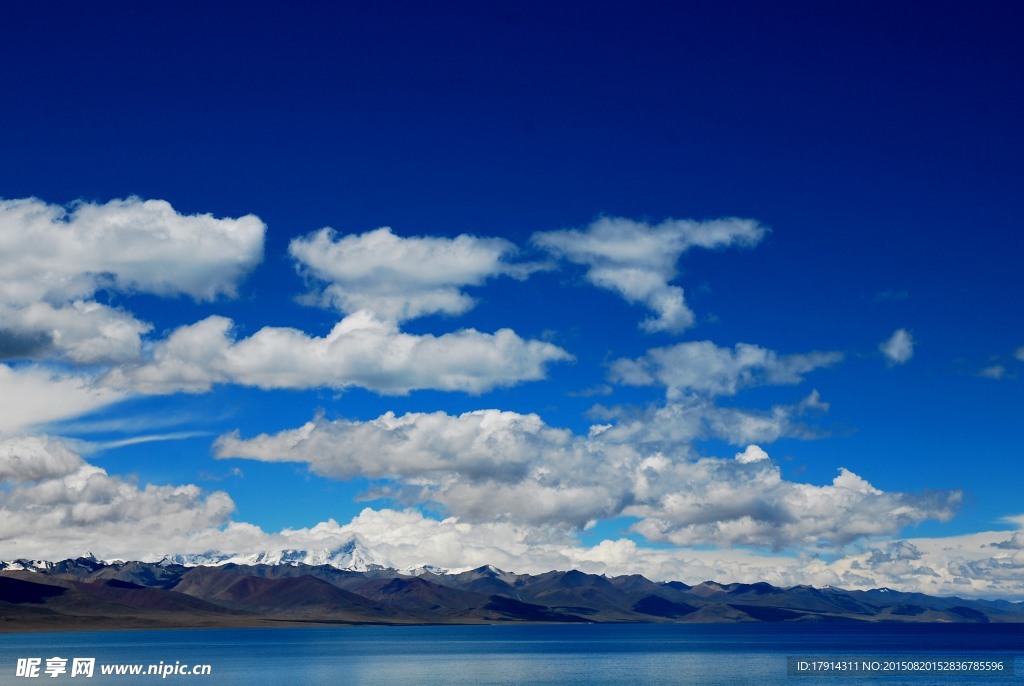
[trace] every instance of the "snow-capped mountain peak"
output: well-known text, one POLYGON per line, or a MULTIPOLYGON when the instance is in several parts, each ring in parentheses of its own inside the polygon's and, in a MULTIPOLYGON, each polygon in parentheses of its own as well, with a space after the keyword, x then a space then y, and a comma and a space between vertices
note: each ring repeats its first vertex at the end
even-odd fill
POLYGON ((338 545, 316 549, 284 548, 252 552, 239 552, 229 553, 218 551, 212 551, 196 554, 184 554, 164 556, 161 564, 181 564, 187 566, 218 566, 228 564, 236 564, 249 566, 260 565, 281 565, 296 566, 301 564, 313 566, 327 565, 340 569, 354 571, 366 571, 395 568, 391 562, 368 547, 360 537, 354 536, 338 545))
POLYGON ((434 565, 424 564, 405 568, 399 571, 404 575, 419 577, 427 574, 438 575, 448 574, 450 570, 446 568, 434 565))

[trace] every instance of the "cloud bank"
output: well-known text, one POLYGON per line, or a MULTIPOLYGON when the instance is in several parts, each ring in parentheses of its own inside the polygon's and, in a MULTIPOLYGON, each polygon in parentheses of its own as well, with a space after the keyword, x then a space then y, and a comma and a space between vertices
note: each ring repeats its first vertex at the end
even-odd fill
POLYGON ((749 446, 734 458, 695 458, 639 449, 608 429, 584 437, 546 425, 538 416, 488 410, 459 415, 410 413, 399 417, 390 413, 368 422, 316 419, 296 429, 244 439, 235 434, 223 435, 215 444, 217 458, 239 457, 269 462, 300 462, 322 476, 339 479, 362 477, 387 480, 387 484, 371 494, 404 500, 411 505, 436 503, 461 520, 475 522, 498 521, 581 530, 593 521, 625 515, 638 518, 632 529, 650 540, 682 545, 744 545, 776 549, 820 546, 840 547, 863 537, 895 533, 905 526, 929 519, 948 520, 959 506, 959 492, 919 494, 885 493, 844 468, 830 485, 818 486, 787 481, 759 446, 749 446))
MULTIPOLYGON (((490 563, 513 572, 532 573, 571 568, 608 575, 641 573, 655 580, 767 582, 785 586, 806 583, 857 588, 889 586, 929 593, 1011 597, 1021 594, 1022 530, 998 531, 935 539, 872 539, 832 558, 811 552, 781 555, 744 549, 649 548, 625 537, 584 546, 564 527, 510 520, 476 522, 456 516, 434 519, 415 510, 365 509, 345 525, 330 520, 307 527, 268 532, 253 524, 231 520, 234 504, 222 491, 205 492, 193 485, 140 485, 111 475, 84 460, 59 439, 38 436, 0 441, 0 512, 0 559, 24 558, 53 559, 90 550, 105 558, 158 560, 166 553, 332 547, 357 534, 374 550, 401 567, 437 565, 458 570, 490 563)), ((473 412, 470 417, 381 418, 411 430, 409 437, 397 440, 392 429, 356 424, 327 428, 343 435, 348 431, 384 432, 380 445, 390 444, 386 470, 400 465, 401 457, 422 449, 429 438, 445 446, 477 446, 465 463, 479 466, 487 446, 503 446, 513 465, 529 460, 519 456, 523 434, 539 434, 544 442, 565 448, 579 438, 545 426, 536 417, 473 412), (447 429, 447 437, 437 439, 438 429, 447 429)), ((845 470, 827 487, 808 487, 826 511, 835 499, 860 500, 861 514, 869 517, 872 498, 900 498, 900 494, 884 494, 845 470)), ((765 452, 752 445, 730 459, 704 461, 696 471, 717 472, 712 488, 719 488, 718 477, 743 472, 765 475, 772 462, 765 452)), ((707 496, 723 506, 738 485, 734 480, 721 485, 723 492, 707 496)), ((319 441, 316 422, 306 432, 307 458, 319 441)), ((348 468, 340 457, 324 455, 324 466, 348 468)), ((642 468, 657 471, 666 467, 648 461, 642 468)), ((439 463, 432 471, 439 473, 446 468, 439 463)))

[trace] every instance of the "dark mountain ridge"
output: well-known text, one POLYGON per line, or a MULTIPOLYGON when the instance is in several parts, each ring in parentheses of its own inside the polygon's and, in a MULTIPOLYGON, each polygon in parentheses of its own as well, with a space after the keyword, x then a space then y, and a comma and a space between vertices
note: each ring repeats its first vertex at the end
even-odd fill
POLYGON ((21 562, 0 566, 0 632, 118 628, 219 626, 278 626, 290 624, 402 624, 544 622, 1024 622, 1024 603, 941 597, 883 589, 859 591, 801 586, 782 588, 763 582, 751 584, 706 582, 692 586, 679 582, 654 582, 640 575, 609 577, 576 571, 552 571, 537 575, 508 573, 489 566, 454 574, 428 571, 415 575, 384 569, 357 572, 326 565, 253 565, 187 566, 170 563, 118 562, 104 563, 90 557, 51 563, 21 562))

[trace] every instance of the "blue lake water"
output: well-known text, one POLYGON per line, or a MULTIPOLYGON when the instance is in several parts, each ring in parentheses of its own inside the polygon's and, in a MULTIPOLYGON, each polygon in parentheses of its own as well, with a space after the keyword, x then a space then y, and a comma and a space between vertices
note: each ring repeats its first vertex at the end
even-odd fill
POLYGON ((44 683, 266 685, 517 684, 756 684, 760 686, 814 684, 1024 684, 1024 625, 789 624, 725 625, 650 625, 552 625, 389 627, 335 627, 129 631, 0 635, 0 685, 44 683), (962 676, 930 672, 913 675, 791 675, 786 672, 788 657, 894 660, 999 659, 1008 661, 1016 673, 962 676), (100 675, 101 665, 126 664, 210 664, 211 675, 100 675), (71 658, 96 658, 94 677, 70 677, 71 658), (42 658, 40 676, 29 678, 16 676, 18 658, 42 658), (68 672, 51 678, 41 671, 51 657, 69 658, 68 672))

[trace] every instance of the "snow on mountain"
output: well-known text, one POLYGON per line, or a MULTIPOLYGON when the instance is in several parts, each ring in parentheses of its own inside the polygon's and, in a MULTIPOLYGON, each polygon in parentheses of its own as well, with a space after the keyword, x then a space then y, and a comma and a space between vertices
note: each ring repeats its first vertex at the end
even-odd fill
POLYGON ((35 572, 46 571, 53 567, 54 563, 43 560, 36 560, 19 559, 10 561, 0 561, 0 571, 28 571, 35 572))
POLYGON ((338 546, 315 549, 298 549, 286 548, 247 553, 228 553, 217 551, 210 551, 198 554, 186 554, 168 555, 161 560, 161 564, 181 564, 187 566, 218 566, 232 563, 246 566, 263 565, 281 565, 296 566, 301 564, 314 566, 327 565, 340 569, 354 571, 367 571, 395 568, 392 563, 372 550, 356 535, 338 546))
POLYGON ((445 568, 433 565, 419 565, 421 566, 408 567, 398 571, 404 575, 418 577, 427 574, 442 575, 447 574, 451 571, 445 568))
POLYGON ((43 560, 31 560, 22 558, 9 561, 0 560, 0 571, 23 571, 49 573, 55 570, 59 571, 70 567, 89 567, 103 563, 90 552, 75 559, 69 559, 58 562, 43 560))

